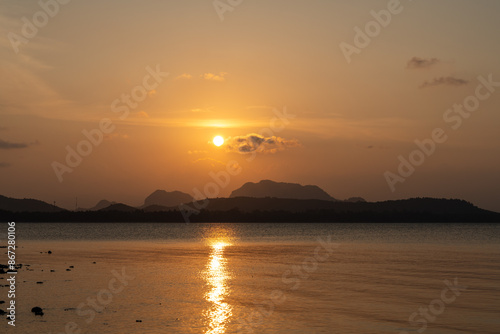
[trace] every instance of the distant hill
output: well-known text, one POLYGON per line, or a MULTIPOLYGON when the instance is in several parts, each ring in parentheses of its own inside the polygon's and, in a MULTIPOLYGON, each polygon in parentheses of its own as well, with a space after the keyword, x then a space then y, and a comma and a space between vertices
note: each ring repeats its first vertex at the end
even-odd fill
POLYGON ((138 210, 138 209, 131 206, 126 205, 121 203, 116 203, 104 208, 103 208, 97 211, 103 212, 110 211, 129 212, 133 212, 138 210))
POLYGON ((177 206, 184 203, 189 203, 194 200, 192 196, 186 193, 181 192, 177 191, 168 192, 164 190, 157 190, 146 198, 143 206, 141 207, 143 208, 154 205, 161 206, 170 207, 177 206))
POLYGON ((103 209, 115 204, 119 204, 118 203, 113 201, 111 202, 107 200, 100 200, 94 207, 87 209, 91 211, 95 211, 103 209))
POLYGON ((365 202, 367 201, 363 198, 359 197, 353 197, 349 198, 343 201, 346 202, 354 202, 352 203, 359 202, 365 202))
POLYGON ((149 205, 151 206, 144 207, 141 209, 145 212, 159 212, 172 210, 176 210, 178 206, 171 208, 165 206, 157 205, 149 205))
POLYGON ((378 202, 357 202, 271 198, 259 198, 238 197, 234 198, 218 198, 206 200, 207 205, 198 211, 192 202, 182 206, 169 207, 154 205, 139 209, 119 203, 97 211, 67 211, 51 212, 44 211, 38 212, 12 212, 13 205, 4 210, 0 209, 0 215, 5 220, 20 222, 185 222, 186 217, 192 222, 347 222, 461 222, 500 222, 500 213, 493 212, 481 209, 466 201, 455 199, 417 198, 378 202))
POLYGON ((58 207, 39 200, 33 199, 16 199, 7 197, 0 195, 0 210, 15 212, 56 212, 63 211, 65 210, 58 207))
POLYGON ((380 222, 500 222, 500 213, 481 209, 469 202, 458 199, 416 198, 376 202, 367 202, 360 198, 352 198, 342 201, 335 200, 319 188, 314 186, 305 186, 267 181, 262 181, 257 184, 247 184, 232 193, 230 198, 214 198, 195 203, 190 195, 178 191, 168 192, 159 189, 146 198, 145 205, 140 208, 104 200, 99 202, 92 210, 68 211, 36 199, 17 199, 0 196, 0 216, 5 221, 28 222, 181 222, 185 221, 202 222, 380 222), (280 191, 294 189, 293 196, 318 196, 327 199, 302 199, 277 197, 289 195, 280 191), (269 189, 265 197, 234 197, 241 192, 259 196, 262 189, 269 189))
POLYGON ((263 211, 286 211, 291 213, 324 210, 331 210, 341 212, 403 212, 451 214, 471 214, 487 211, 478 208, 472 204, 463 200, 453 199, 417 198, 403 200, 399 200, 376 202, 354 201, 334 201, 289 199, 279 198, 261 198, 238 197, 234 198, 217 198, 208 200, 208 205, 203 209, 211 211, 226 211, 237 209, 244 212, 263 211))
POLYGON ((263 180, 258 183, 248 182, 238 189, 235 190, 231 193, 230 198, 241 197, 246 197, 263 198, 267 197, 289 199, 311 199, 331 201, 337 201, 323 190, 317 186, 313 185, 308 185, 304 186, 299 184, 292 183, 276 182, 269 180, 263 180))

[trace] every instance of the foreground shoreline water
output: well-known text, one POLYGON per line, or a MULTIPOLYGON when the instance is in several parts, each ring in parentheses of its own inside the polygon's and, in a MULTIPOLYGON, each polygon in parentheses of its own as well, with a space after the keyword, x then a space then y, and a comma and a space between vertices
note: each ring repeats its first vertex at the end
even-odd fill
POLYGON ((225 224, 134 224, 18 223, 18 262, 24 264, 18 275, 18 316, 16 329, 7 328, 7 322, 0 323, 0 329, 8 333, 264 333, 328 333, 333 329, 340 333, 395 333, 414 332, 425 327, 425 333, 497 333, 500 291, 496 279, 500 273, 500 226, 495 224, 263 224, 225 224), (442 291, 448 286, 447 281, 461 293, 453 301, 450 292, 446 289, 442 311, 440 305, 442 291), (43 308, 44 316, 38 316, 30 311, 35 306, 43 308), (327 251, 318 239, 338 245, 327 251))

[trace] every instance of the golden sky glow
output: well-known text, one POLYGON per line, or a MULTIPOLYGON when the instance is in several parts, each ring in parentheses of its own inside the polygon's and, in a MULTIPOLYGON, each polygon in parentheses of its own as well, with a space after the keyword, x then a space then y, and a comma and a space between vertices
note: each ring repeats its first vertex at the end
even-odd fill
POLYGON ((415 147, 414 140, 428 138, 434 128, 443 126, 443 112, 474 92, 478 76, 491 74, 500 82, 500 45, 498 41, 500 2, 451 0, 404 2, 404 10, 348 63, 339 47, 342 42, 353 43, 354 29, 373 19, 369 11, 387 9, 387 1, 308 1, 290 0, 243 2, 221 20, 210 1, 165 1, 145 4, 128 0, 97 2, 73 1, 61 7, 59 13, 14 53, 9 33, 22 34, 22 17, 32 17, 40 8, 37 1, 2 1, 0 19, 0 178, 3 195, 20 198, 33 197, 71 209, 77 196, 82 207, 93 207, 101 198, 138 206, 154 189, 178 190, 193 194, 193 189, 211 181, 210 174, 223 170, 229 161, 237 161, 243 169, 219 195, 226 196, 246 182, 264 179, 318 185, 337 199, 360 196, 372 201, 422 196, 463 198, 487 209, 500 210, 498 173, 500 169, 498 124, 500 120, 500 90, 481 105, 418 170, 392 194, 382 174, 398 167, 398 155, 408 155, 415 147), (102 119, 111 119, 113 127, 92 150, 72 171, 64 174, 61 183, 53 168, 54 161, 66 165, 67 147, 76 150, 79 143, 100 124, 102 119), (265 144, 252 161, 243 150, 252 150, 259 141, 265 144), (227 141, 220 147, 214 146, 213 138, 220 135, 227 141), (285 114, 294 116, 283 120, 285 114))

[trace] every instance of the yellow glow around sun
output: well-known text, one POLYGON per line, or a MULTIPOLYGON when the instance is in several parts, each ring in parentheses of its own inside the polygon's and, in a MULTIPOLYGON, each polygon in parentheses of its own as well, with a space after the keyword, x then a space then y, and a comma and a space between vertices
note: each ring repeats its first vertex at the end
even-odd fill
POLYGON ((214 145, 219 147, 220 146, 224 143, 224 138, 220 136, 217 136, 213 138, 213 141, 214 145))

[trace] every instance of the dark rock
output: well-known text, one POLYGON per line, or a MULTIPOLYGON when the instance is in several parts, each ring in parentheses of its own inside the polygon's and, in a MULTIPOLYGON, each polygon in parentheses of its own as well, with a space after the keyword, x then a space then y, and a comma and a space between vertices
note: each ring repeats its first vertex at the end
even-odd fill
POLYGON ((35 283, 39 284, 43 284, 43 282, 41 281, 39 281, 35 283))
POLYGON ((36 315, 38 315, 43 316, 44 314, 44 313, 41 307, 33 307, 30 311, 36 315))
POLYGON ((136 322, 142 322, 142 320, 136 320, 136 322))

